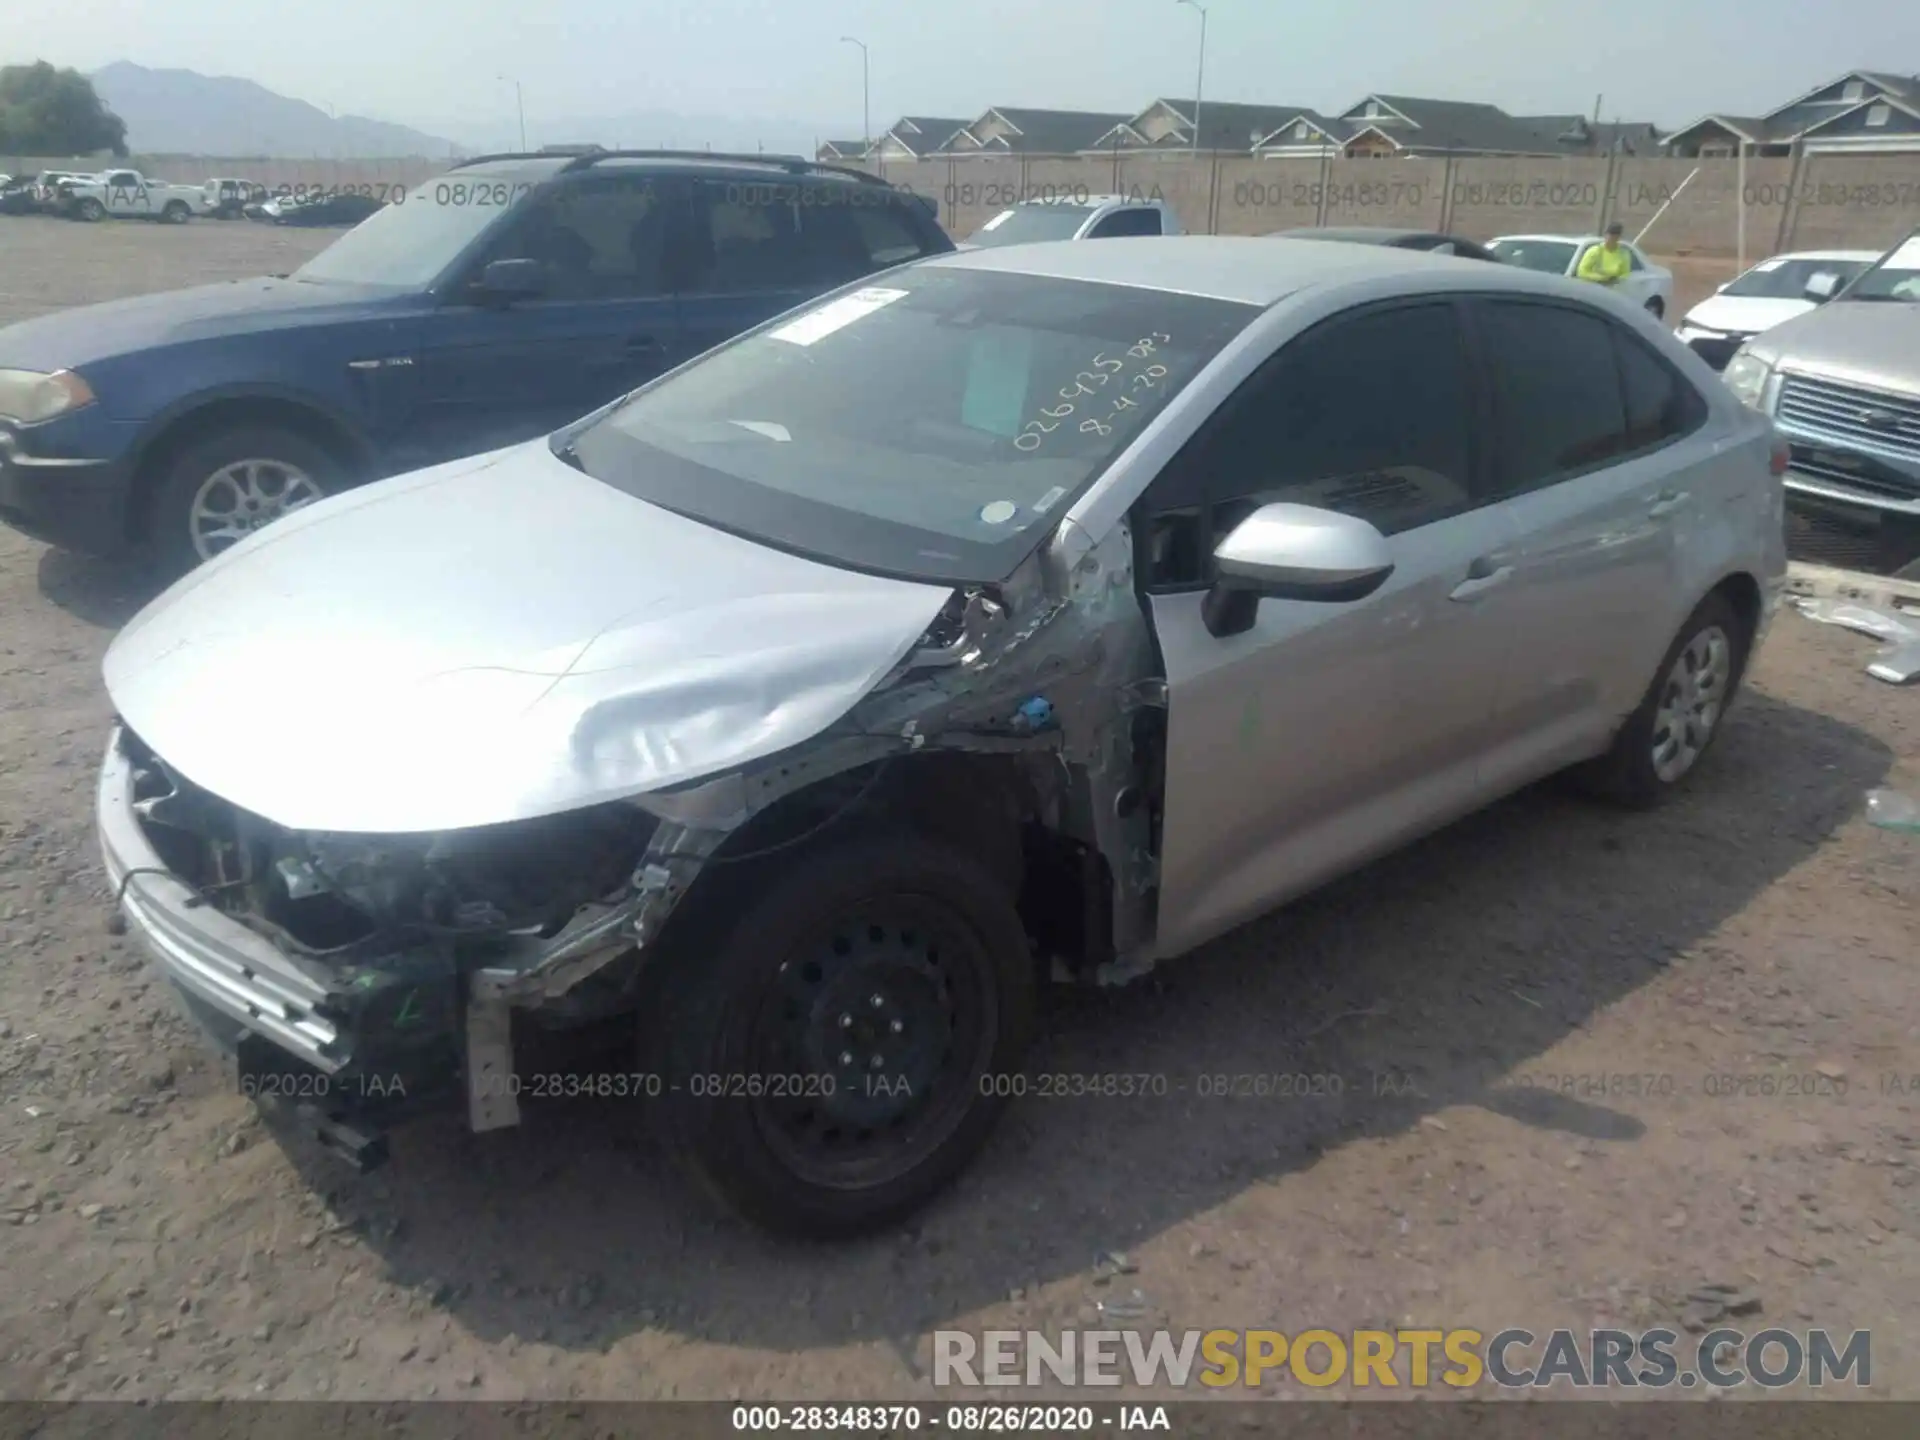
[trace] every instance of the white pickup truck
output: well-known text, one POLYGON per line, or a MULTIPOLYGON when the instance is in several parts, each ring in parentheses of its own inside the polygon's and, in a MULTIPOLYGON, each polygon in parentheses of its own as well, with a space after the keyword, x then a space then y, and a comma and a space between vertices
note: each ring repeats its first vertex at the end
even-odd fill
POLYGON ((200 187, 177 185, 146 177, 136 171, 122 169, 75 177, 59 187, 59 210, 68 217, 93 222, 109 216, 156 219, 171 223, 185 223, 202 203, 200 187))

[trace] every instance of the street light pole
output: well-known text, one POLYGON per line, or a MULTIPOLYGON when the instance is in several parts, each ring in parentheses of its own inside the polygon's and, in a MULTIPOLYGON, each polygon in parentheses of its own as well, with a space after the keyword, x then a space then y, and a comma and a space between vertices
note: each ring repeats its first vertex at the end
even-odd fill
POLYGON ((496 78, 502 81, 508 81, 515 86, 520 143, 520 147, 523 152, 527 149, 523 96, 521 82, 514 78, 500 73, 496 78))
POLYGON ((842 42, 856 45, 862 53, 863 131, 862 141, 863 145, 862 160, 866 159, 872 143, 870 116, 869 54, 867 45, 858 39, 850 36, 842 36, 842 42))
POLYGON ((1197 0, 1178 0, 1179 4, 1190 7, 1198 12, 1201 21, 1198 69, 1194 99, 1192 151, 1197 154, 1199 147, 1204 78, 1208 10, 1197 0))

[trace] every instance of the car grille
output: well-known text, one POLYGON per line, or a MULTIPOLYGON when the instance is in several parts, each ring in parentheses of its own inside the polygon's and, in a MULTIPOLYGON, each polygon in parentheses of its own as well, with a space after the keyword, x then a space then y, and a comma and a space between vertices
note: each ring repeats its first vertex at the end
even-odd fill
POLYGON ((1791 472, 1857 493, 1885 495, 1891 498, 1910 501, 1920 497, 1920 475, 1905 475, 1889 465, 1878 464, 1869 458, 1795 444, 1791 448, 1791 472))
POLYGON ((1802 427, 1920 462, 1920 397, 1896 394, 1789 374, 1783 381, 1777 409, 1778 419, 1788 425, 1802 427))

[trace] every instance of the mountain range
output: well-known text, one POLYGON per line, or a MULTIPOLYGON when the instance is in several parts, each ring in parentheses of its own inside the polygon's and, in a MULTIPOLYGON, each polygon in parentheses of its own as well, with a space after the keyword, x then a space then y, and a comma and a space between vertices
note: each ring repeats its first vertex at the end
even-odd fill
POLYGON ((460 149, 453 141, 402 125, 354 115, 333 116, 316 105, 277 94, 251 80, 202 74, 184 69, 152 69, 121 60, 94 72, 90 78, 101 100, 127 123, 129 149, 136 154, 181 154, 236 157, 240 156, 391 158, 410 156, 446 157, 460 149))
MULTIPOLYGON (((487 119, 431 121, 431 130, 355 115, 334 115, 319 106, 275 93, 254 81, 117 61, 89 76, 102 101, 128 124, 128 148, 135 154, 173 154, 215 157, 354 158, 445 157, 520 147, 519 122, 509 93, 500 113, 487 119)), ((549 116, 537 110, 530 115, 526 136, 529 145, 593 142, 613 146, 730 150, 812 154, 825 129, 789 121, 646 110, 614 115, 549 116)))

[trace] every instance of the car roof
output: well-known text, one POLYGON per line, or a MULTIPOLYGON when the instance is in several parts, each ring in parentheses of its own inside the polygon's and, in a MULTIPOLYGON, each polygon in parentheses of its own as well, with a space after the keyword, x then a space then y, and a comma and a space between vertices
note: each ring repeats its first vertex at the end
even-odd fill
POLYGON ((1383 246, 1331 245, 1316 240, 1250 236, 1155 236, 1101 244, 1038 243, 962 250, 922 260, 922 265, 988 270, 1160 290, 1266 307, 1295 292, 1319 285, 1453 270, 1478 285, 1561 293, 1558 281, 1513 267, 1488 265, 1483 261, 1383 246))

